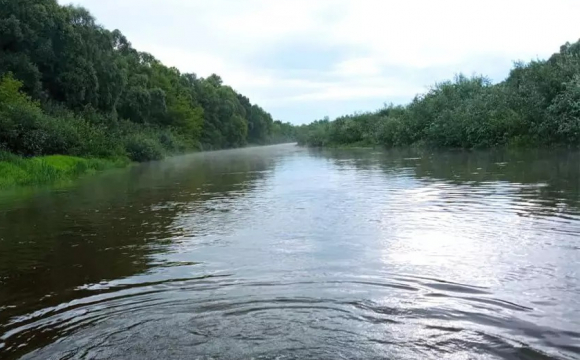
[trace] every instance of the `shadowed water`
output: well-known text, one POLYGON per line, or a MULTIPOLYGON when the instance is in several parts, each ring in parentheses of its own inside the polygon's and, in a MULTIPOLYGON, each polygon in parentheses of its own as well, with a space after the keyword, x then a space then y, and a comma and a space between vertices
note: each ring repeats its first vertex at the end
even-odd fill
POLYGON ((461 152, 350 150, 309 150, 287 145, 184 156, 91 177, 70 186, 0 193, 0 359, 9 359, 408 359, 580 359, 580 153, 567 151, 461 152))

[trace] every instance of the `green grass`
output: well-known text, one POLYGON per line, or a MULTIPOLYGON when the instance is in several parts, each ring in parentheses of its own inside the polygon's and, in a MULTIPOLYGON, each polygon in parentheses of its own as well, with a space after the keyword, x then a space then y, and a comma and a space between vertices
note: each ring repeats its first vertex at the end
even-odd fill
POLYGON ((113 159, 82 158, 78 157, 60 155, 56 155, 28 158, 24 158, 5 152, 0 152, 0 189, 21 186, 46 184, 61 181, 71 180, 85 174, 89 174, 108 169, 122 167, 129 165, 129 160, 121 158, 113 159))

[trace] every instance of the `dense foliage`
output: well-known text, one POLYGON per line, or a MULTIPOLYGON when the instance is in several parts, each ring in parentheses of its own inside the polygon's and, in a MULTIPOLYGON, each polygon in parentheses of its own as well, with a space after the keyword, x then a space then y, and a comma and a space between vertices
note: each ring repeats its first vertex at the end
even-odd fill
POLYGON ((547 60, 537 60, 526 64, 516 63, 506 80, 494 85, 487 78, 479 76, 469 78, 462 75, 457 76, 454 80, 437 84, 425 94, 417 96, 406 106, 389 105, 375 112, 362 113, 339 117, 333 121, 319 120, 298 129, 298 139, 300 143, 312 146, 379 146, 393 147, 417 145, 464 148, 507 146, 549 146, 553 145, 580 146, 580 42, 565 45, 547 60))
POLYGON ((165 66, 150 54, 137 51, 118 30, 110 31, 98 25, 88 11, 81 7, 59 5, 56 0, 0 0, 0 150, 26 156, 65 154, 84 156, 127 156, 136 161, 159 159, 167 153, 181 152, 192 149, 213 149, 243 146, 247 144, 261 144, 292 139, 294 135, 292 126, 272 119, 271 115, 228 86, 216 74, 202 79, 193 74, 182 74, 177 69, 165 66))

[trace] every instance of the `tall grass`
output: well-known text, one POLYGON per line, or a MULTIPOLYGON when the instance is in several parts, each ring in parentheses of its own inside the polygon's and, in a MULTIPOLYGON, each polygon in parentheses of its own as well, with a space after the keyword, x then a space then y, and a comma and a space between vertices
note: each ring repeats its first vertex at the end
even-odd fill
POLYGON ((7 188, 15 186, 43 184, 69 180, 73 179, 85 174, 93 173, 107 169, 125 166, 129 164, 129 160, 125 158, 108 159, 82 158, 70 156, 56 155, 28 158, 23 158, 7 152, 0 151, 0 188, 7 188))

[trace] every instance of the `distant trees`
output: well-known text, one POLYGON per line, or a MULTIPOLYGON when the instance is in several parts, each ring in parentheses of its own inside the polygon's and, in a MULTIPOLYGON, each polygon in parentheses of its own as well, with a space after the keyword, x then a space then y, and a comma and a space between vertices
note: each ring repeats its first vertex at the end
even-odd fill
MULTIPOLYGON (((98 25, 90 13, 84 8, 59 5, 56 0, 0 0, 0 78, 4 79, 1 84, 12 96, 15 88, 31 97, 27 107, 41 109, 40 119, 32 121, 38 129, 44 129, 47 119, 58 125, 50 136, 59 137, 59 129, 75 127, 81 122, 110 138, 118 137, 114 154, 131 156, 136 160, 159 158, 162 154, 191 149, 210 149, 242 146, 248 143, 266 145, 280 136, 272 133, 274 123, 271 115, 222 82, 220 76, 212 75, 207 78, 199 78, 194 74, 182 74, 178 69, 165 66, 151 54, 137 51, 119 30, 110 31, 98 25)), ((38 141, 17 143, 0 140, 0 147, 11 152, 29 155, 54 153, 57 148, 44 148, 38 141)), ((32 131, 17 116, 13 115, 10 122, 32 131)), ((4 127, 9 121, 5 119, 0 124, 1 140, 11 128, 4 127)), ((0 106, 5 111, 11 107, 10 99, 4 97, 0 106)), ((62 153, 80 152, 64 145, 57 150, 62 153)), ((91 139, 81 137, 80 142, 92 143, 91 139)), ((86 152, 79 155, 93 155, 86 152)))
POLYGON ((296 133, 296 127, 290 123, 286 122, 282 122, 276 119, 273 123, 271 133, 271 138, 273 143, 284 143, 295 142, 297 134, 296 133))
POLYGON ((427 93, 417 96, 406 106, 388 105, 376 111, 339 117, 333 121, 317 121, 297 128, 297 136, 300 143, 315 146, 342 145, 379 145, 389 147, 416 145, 463 148, 488 147, 511 145, 543 146, 548 145, 580 146, 580 42, 562 45, 560 51, 546 60, 536 60, 526 64, 517 62, 506 80, 494 85, 485 77, 477 76, 469 78, 459 74, 454 80, 436 84, 427 93))

